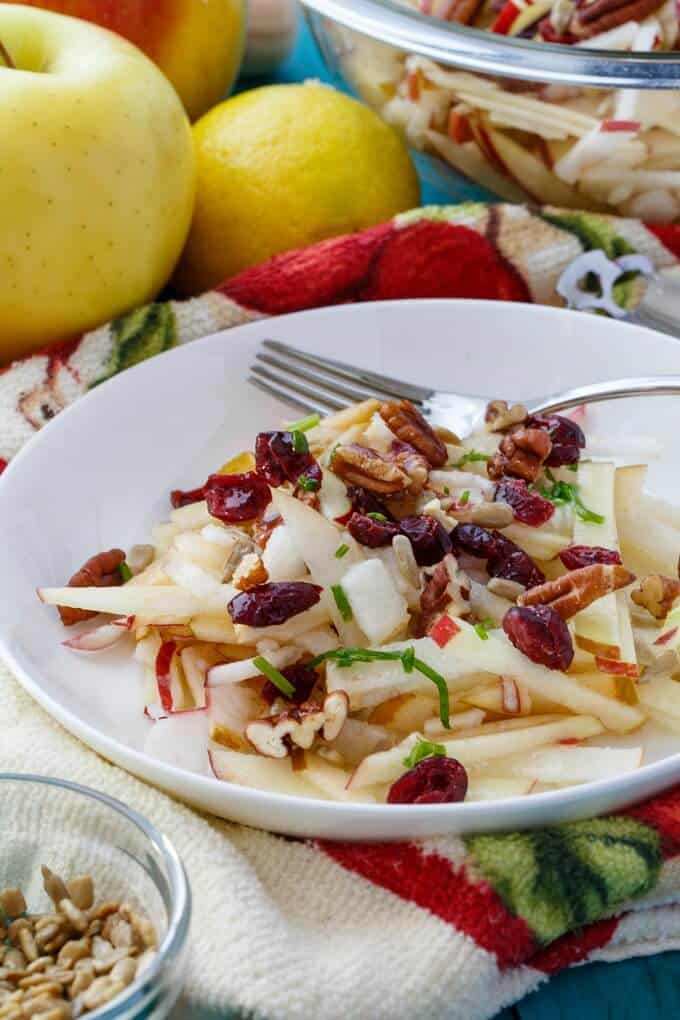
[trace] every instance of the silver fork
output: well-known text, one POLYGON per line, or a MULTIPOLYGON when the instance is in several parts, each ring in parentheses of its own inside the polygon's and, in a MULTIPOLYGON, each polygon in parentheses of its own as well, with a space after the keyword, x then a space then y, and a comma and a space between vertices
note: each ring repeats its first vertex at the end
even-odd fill
MULTIPOLYGON (((264 340, 248 380, 261 389, 306 413, 313 412, 326 415, 372 397, 380 399, 408 399, 417 406, 425 418, 449 428, 463 439, 482 425, 489 397, 434 390, 315 354, 311 354, 275 340, 264 340)), ((680 376, 669 375, 660 377, 627 378, 585 385, 564 391, 521 400, 531 414, 562 411, 579 405, 634 396, 680 394, 680 376)))

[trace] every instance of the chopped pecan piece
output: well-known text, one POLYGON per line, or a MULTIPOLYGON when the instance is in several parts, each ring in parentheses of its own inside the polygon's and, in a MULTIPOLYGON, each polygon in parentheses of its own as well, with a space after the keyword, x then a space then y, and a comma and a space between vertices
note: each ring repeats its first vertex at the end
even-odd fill
POLYGON ((549 606, 559 614, 563 620, 567 620, 599 598, 626 586, 635 580, 635 576, 620 564, 604 564, 598 563, 574 570, 554 580, 548 581, 525 592, 518 597, 517 602, 520 606, 531 606, 544 605, 549 606))
POLYGON ((332 471, 350 484, 360 486, 369 491, 387 495, 403 492, 411 485, 411 478, 394 462, 373 449, 356 444, 338 445, 333 453, 330 465, 332 471))
POLYGON ((449 553, 436 566, 426 583, 420 598, 420 607, 426 631, 430 627, 439 613, 448 608, 454 616, 469 616, 470 580, 466 573, 459 568, 457 558, 449 553))
POLYGON ((288 756, 293 747, 309 749, 319 733, 328 741, 332 741, 338 736, 347 718, 349 707, 348 695, 340 689, 326 695, 323 705, 311 702, 306 702, 297 707, 291 708, 269 718, 259 719, 249 723, 246 728, 246 737, 255 749, 261 754, 268 757, 281 758, 288 756))
POLYGON ((642 580, 639 588, 631 593, 632 600, 637 605, 645 609, 656 619, 665 619, 673 604, 680 594, 680 581, 661 575, 650 575, 642 580))
POLYGON ((423 490, 427 482, 430 468, 427 460, 424 455, 408 444, 400 441, 395 441, 388 455, 398 467, 408 475, 410 482, 407 492, 411 495, 416 496, 423 490))
MULTIPOLYGON (((115 548, 94 555, 72 576, 68 583, 68 587, 111 587, 120 585, 123 579, 118 569, 125 559, 125 554, 122 550, 115 548)), ((95 611, 78 609, 60 606, 58 609, 62 622, 67 627, 98 615, 95 611)))
POLYGON ((528 482, 535 481, 545 460, 549 457, 552 447, 551 439, 544 430, 520 427, 502 439, 498 452, 487 462, 487 473, 492 480, 500 480, 505 474, 521 478, 528 482))
POLYGON ((493 400, 486 406, 485 419, 488 430, 492 432, 501 432, 524 423, 528 416, 527 408, 521 404, 509 405, 505 400, 493 400))
POLYGON ((663 0, 595 0, 593 2, 580 5, 572 16, 569 25, 569 31, 579 39, 589 38, 617 27, 629 21, 638 22, 642 20, 662 6, 663 0))
POLYGON ((446 463, 447 453, 445 444, 435 433, 433 429, 413 404, 406 400, 385 402, 381 407, 379 413, 389 428, 402 443, 407 443, 424 456, 432 467, 441 467, 446 463))
POLYGON ((447 591, 450 578, 446 565, 442 560, 435 568, 429 579, 426 583, 420 598, 420 606, 424 617, 428 618, 444 609, 451 599, 447 591))
POLYGON ((238 565, 232 577, 232 582, 236 588, 242 591, 246 591, 258 585, 263 584, 268 581, 268 574, 267 570, 258 554, 254 553, 248 553, 243 558, 238 565))

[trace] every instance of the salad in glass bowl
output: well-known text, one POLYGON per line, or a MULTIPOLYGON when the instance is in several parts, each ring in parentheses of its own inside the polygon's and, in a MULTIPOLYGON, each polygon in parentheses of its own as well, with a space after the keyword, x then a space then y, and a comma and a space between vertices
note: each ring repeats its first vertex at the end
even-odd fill
POLYGON ((126 640, 140 668, 139 710, 148 717, 147 753, 174 764, 251 788, 332 800, 417 804, 500 798, 537 792, 632 771, 643 761, 633 733, 649 720, 680 731, 680 688, 672 678, 679 667, 680 607, 676 536, 680 510, 643 492, 646 467, 590 457, 578 415, 528 415, 526 407, 491 401, 484 428, 463 442, 446 429, 431 426, 411 402, 369 400, 321 419, 316 415, 257 436, 252 451, 240 452, 196 489, 172 492, 169 519, 153 528, 150 544, 96 553, 64 587, 38 589, 42 601, 57 608, 67 628, 106 613, 64 642, 75 653, 92 653, 126 640))
MULTIPOLYGON (((361 19, 368 32, 355 31, 342 3, 333 5, 334 20, 313 13, 312 23, 327 61, 386 120, 402 131, 414 147, 445 162, 463 178, 509 201, 532 201, 565 208, 615 212, 654 222, 675 222, 680 215, 680 101, 677 90, 652 87, 677 81, 678 12, 675 0, 397 0, 387 3, 364 1, 363 6, 372 14, 361 19), (409 50, 379 40, 398 35, 397 26, 409 50), (437 31, 423 29, 423 20, 430 21, 437 31)), ((326 0, 307 0, 312 9, 325 11, 326 0)))

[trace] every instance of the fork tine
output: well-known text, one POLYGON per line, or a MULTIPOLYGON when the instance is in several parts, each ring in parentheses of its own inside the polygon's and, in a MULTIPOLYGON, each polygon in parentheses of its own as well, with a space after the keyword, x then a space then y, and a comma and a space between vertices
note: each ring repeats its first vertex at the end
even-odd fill
POLYGON ((408 399, 415 403, 422 403, 433 395, 434 391, 423 387, 318 355, 313 355, 275 340, 263 340, 263 346, 288 358, 301 361, 314 368, 322 368, 330 374, 367 386, 376 394, 408 399))
POLYGON ((316 390, 297 380, 280 375, 258 364, 254 364, 251 368, 251 381, 256 381, 269 387, 268 391, 282 399, 294 403, 305 410, 327 415, 343 409, 349 406, 350 402, 336 398, 316 390))
POLYGON ((342 383, 323 372, 304 367, 266 353, 259 352, 256 356, 257 361, 273 367, 281 372, 287 377, 306 380, 337 396, 343 397, 352 402, 361 402, 376 395, 374 390, 342 383))

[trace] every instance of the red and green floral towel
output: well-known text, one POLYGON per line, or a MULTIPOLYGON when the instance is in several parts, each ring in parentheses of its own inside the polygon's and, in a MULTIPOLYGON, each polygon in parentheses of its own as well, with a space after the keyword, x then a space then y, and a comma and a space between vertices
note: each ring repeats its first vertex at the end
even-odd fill
MULTIPOLYGON (((564 305, 556 287, 565 269, 586 252, 600 249, 610 261, 632 253, 646 256, 657 270, 677 266, 680 255, 680 226, 646 228, 640 221, 545 208, 532 210, 520 206, 467 203, 455 206, 433 206, 416 209, 378 227, 281 255, 228 281, 215 290, 194 299, 151 304, 92 331, 0 370, 0 466, 8 461, 35 432, 81 394, 137 362, 175 346, 264 315, 278 315, 331 304, 419 297, 496 299, 564 305)), ((613 288, 616 300, 624 307, 633 301, 642 284, 628 273, 613 288)))
MULTIPOLYGON (((202 962, 201 979, 189 979, 189 999, 198 1005, 229 1006, 234 1017, 400 1020, 418 1015, 433 1020, 480 1020, 494 1015, 561 968, 589 960, 610 960, 680 947, 680 787, 619 815, 519 833, 385 845, 302 844, 234 827, 216 828, 197 816, 173 817, 186 810, 101 762, 66 735, 50 735, 41 712, 42 739, 25 739, 35 726, 37 709, 22 701, 9 678, 0 675, 0 707, 17 716, 0 749, 0 764, 31 765, 60 771, 120 790, 166 828, 186 857, 196 902, 195 950, 202 962)), ((555 288, 566 269, 587 252, 599 249, 611 263, 631 254, 645 255, 657 270, 674 267, 680 257, 680 227, 649 228, 637 221, 546 209, 470 204, 414 210, 385 225, 276 257, 192 301, 153 303, 72 341, 8 366, 0 375, 0 458, 5 464, 34 433, 74 399, 115 374, 173 346, 264 315, 281 314, 333 303, 420 297, 462 297, 564 304, 555 288)), ((635 273, 623 272, 611 290, 618 305, 633 304, 642 284, 635 273)))

